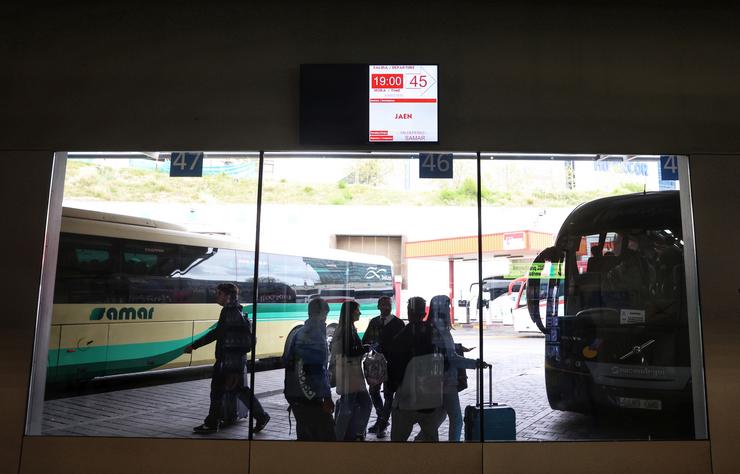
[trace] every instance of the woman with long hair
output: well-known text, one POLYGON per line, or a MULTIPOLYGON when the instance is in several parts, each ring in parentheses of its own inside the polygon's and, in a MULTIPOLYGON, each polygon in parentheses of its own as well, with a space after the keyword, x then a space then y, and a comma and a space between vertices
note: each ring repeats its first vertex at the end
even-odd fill
POLYGON ((367 389, 362 369, 362 360, 365 350, 358 335, 354 324, 359 318, 361 313, 358 303, 352 300, 342 303, 338 326, 333 336, 331 351, 334 362, 337 393, 341 396, 336 405, 335 426, 337 440, 353 441, 358 440, 364 440, 371 409, 371 402, 367 389))

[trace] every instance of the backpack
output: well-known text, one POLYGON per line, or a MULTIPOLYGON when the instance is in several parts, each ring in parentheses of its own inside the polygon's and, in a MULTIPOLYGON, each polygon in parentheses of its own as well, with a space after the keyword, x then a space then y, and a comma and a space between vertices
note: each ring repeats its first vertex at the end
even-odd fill
POLYGON ((403 379, 394 399, 394 406, 404 410, 417 410, 438 408, 442 406, 444 371, 444 355, 437 353, 414 356, 408 364, 404 373, 403 379))
POLYGON ((225 309, 229 311, 228 316, 223 320, 224 330, 223 340, 222 344, 224 349, 230 352, 246 353, 251 352, 254 347, 255 343, 254 337, 251 328, 251 322, 243 313, 241 307, 230 307, 225 309))
POLYGON ((371 352, 366 355, 363 360, 363 366, 365 378, 369 386, 375 386, 379 385, 387 380, 387 362, 385 356, 381 353, 371 349, 371 352))
POLYGON ((303 359, 295 353, 295 345, 296 339, 301 330, 296 331, 292 331, 287 340, 285 352, 282 359, 285 367, 284 389, 284 393, 289 402, 299 398, 304 398, 308 400, 313 400, 317 395, 315 391, 311 386, 309 380, 309 374, 303 359))
POLYGON ((309 400, 313 400, 317 394, 313 389, 308 381, 308 375, 305 369, 303 361, 300 357, 296 357, 295 366, 294 364, 295 371, 295 375, 297 378, 298 384, 302 392, 304 397, 309 400))

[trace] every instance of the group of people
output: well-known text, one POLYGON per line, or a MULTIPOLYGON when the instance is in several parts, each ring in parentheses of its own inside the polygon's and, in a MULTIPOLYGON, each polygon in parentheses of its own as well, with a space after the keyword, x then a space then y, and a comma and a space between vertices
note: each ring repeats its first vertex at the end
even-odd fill
MULTIPOLYGON (((295 418, 298 440, 323 441, 364 441, 368 432, 381 439, 386 437, 389 424, 391 441, 407 441, 416 423, 421 429, 415 440, 439 441, 438 431, 445 418, 449 418, 449 441, 460 441, 463 422, 458 394, 461 370, 487 366, 483 361, 463 357, 450 332, 450 299, 444 295, 437 295, 430 301, 428 318, 426 302, 422 297, 410 297, 407 308, 408 325, 392 314, 392 303, 389 297, 381 297, 376 305, 381 315, 372 318, 361 340, 355 326, 361 315, 360 306, 355 300, 342 303, 338 324, 328 345, 326 320, 330 310, 326 301, 320 298, 312 299, 308 305, 308 318, 286 343, 284 395, 295 418), (382 379, 372 379, 368 385, 362 362, 370 355, 381 364, 382 379), (367 427, 373 406, 377 416, 374 425, 367 427), (339 399, 334 403, 331 388, 335 386, 339 399)), ((238 288, 229 282, 217 286, 216 301, 223 307, 217 325, 184 349, 186 353, 216 340, 216 360, 211 383, 209 412, 203 424, 193 428, 196 433, 207 434, 233 422, 237 418, 236 401, 252 409, 255 421, 254 434, 264 429, 270 418, 246 383, 246 353, 252 350, 255 342, 249 323, 238 303, 238 288)))
POLYGON ((372 318, 361 340, 354 325, 361 315, 359 303, 350 300, 342 304, 339 321, 332 338, 331 347, 327 344, 326 321, 330 306, 319 297, 308 304, 309 317, 304 326, 295 333, 284 356, 285 370, 285 397, 296 420, 298 440, 325 441, 362 441, 370 433, 381 439, 386 437, 389 424, 391 441, 407 441, 416 423, 421 428, 416 440, 438 441, 438 431, 445 418, 449 416, 449 441, 460 441, 463 422, 458 393, 459 370, 485 366, 481 360, 468 359, 458 354, 450 330, 450 302, 448 296, 440 295, 432 298, 426 320, 426 301, 419 296, 408 300, 408 325, 392 314, 392 303, 389 297, 380 298, 377 305, 380 315, 372 318), (369 352, 382 354, 386 364, 387 378, 367 385, 362 362, 369 352), (373 405, 377 416, 374 425, 367 427, 373 405), (332 385, 340 397, 334 404, 331 391, 332 385))

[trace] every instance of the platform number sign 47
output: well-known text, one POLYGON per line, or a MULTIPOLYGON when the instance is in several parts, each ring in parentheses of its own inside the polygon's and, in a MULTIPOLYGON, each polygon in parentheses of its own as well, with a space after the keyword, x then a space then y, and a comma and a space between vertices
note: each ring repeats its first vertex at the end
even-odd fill
POLYGON ((419 153, 419 177, 424 178, 449 179, 453 178, 453 162, 452 164, 453 154, 419 153))
POLYGON ((204 153, 176 152, 171 153, 170 170, 170 177, 201 177, 202 175, 203 161, 204 153))
POLYGON ((661 180, 666 181, 676 181, 679 179, 678 164, 678 157, 674 155, 662 155, 660 158, 660 166, 661 180))

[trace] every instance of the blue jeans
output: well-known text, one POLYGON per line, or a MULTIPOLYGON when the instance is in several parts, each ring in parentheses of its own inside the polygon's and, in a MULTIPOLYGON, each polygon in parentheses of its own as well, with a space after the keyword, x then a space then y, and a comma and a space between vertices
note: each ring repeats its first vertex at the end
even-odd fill
POLYGON ((339 441, 353 441, 359 436, 365 436, 371 410, 372 403, 367 391, 360 392, 342 395, 336 404, 335 411, 335 425, 336 439, 339 441))
POLYGON ((459 396, 456 387, 445 387, 443 394, 443 407, 449 418, 448 439, 451 442, 460 442, 463 424, 463 418, 460 405, 459 396))

